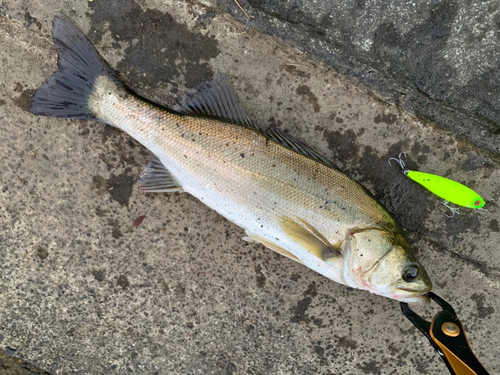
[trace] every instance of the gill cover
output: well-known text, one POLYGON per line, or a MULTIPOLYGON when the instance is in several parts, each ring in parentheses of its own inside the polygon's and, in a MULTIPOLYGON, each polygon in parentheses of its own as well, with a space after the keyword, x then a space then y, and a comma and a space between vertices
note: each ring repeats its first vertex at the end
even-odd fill
POLYGON ((424 268, 417 260, 411 249, 402 236, 391 231, 374 228, 362 229, 364 230, 351 231, 344 246, 346 252, 344 270, 344 277, 347 284, 356 288, 368 290, 373 293, 382 295, 402 301, 411 302, 426 300, 422 295, 432 290, 432 283, 424 268))

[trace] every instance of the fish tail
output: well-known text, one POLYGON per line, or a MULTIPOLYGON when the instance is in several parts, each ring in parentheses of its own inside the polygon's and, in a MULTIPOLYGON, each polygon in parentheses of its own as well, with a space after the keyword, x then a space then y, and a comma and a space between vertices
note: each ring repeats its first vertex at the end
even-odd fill
POLYGON ((124 87, 118 80, 115 74, 83 34, 69 19, 66 15, 62 14, 61 17, 55 17, 53 23, 53 37, 58 53, 58 63, 59 69, 42 87, 38 89, 32 100, 30 111, 34 114, 43 116, 72 119, 92 119, 100 121, 99 115, 95 108, 95 98, 101 76, 112 85, 107 84, 107 89, 117 91, 124 91, 124 87))

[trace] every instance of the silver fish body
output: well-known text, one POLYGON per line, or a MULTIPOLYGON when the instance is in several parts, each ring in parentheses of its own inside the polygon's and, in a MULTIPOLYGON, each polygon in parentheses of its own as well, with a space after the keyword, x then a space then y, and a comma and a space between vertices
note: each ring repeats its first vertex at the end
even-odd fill
POLYGON ((186 191, 246 231, 248 240, 258 242, 340 283, 407 302, 425 300, 423 295, 431 289, 430 279, 416 259, 390 214, 359 184, 299 142, 279 131, 264 132, 251 125, 225 78, 218 76, 188 93, 182 100, 177 112, 154 106, 126 90, 76 27, 60 18, 54 20, 54 38, 58 47, 61 70, 38 91, 33 100, 32 113, 69 118, 92 118, 122 129, 150 150, 155 157, 146 173, 149 191, 186 191), (82 94, 70 98, 75 102, 71 111, 67 109, 68 97, 74 90, 63 95, 68 86, 82 90, 82 94), (89 68, 81 72, 80 58, 89 68), (78 80, 82 75, 85 79, 85 85, 78 80), (78 59, 73 61, 75 51, 78 59))

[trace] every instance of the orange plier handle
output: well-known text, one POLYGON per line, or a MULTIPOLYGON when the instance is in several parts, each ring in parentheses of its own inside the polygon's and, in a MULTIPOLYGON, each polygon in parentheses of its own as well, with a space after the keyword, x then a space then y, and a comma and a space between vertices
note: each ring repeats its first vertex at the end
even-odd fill
POLYGON ((427 337, 431 344, 441 357, 452 375, 489 375, 475 356, 469 344, 462 324, 458 318, 455 311, 450 304, 432 292, 430 292, 425 295, 436 302, 443 310, 434 317, 431 322, 425 320, 410 309, 407 303, 402 302, 400 303, 403 314, 427 337))

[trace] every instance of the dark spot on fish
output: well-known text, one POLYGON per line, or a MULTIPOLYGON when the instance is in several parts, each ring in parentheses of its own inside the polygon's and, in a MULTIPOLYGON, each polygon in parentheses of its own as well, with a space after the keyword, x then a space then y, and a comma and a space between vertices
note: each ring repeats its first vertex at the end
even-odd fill
POLYGON ((186 87, 193 87, 211 77, 213 72, 207 62, 219 55, 218 42, 214 39, 197 32, 192 32, 186 25, 179 23, 169 14, 149 9, 143 11, 141 7, 135 0, 118 0, 111 2, 104 0, 95 0, 88 3, 92 11, 91 19, 92 23, 91 31, 88 36, 94 44, 98 44, 106 32, 110 30, 110 35, 118 42, 126 42, 128 46, 124 53, 126 57, 118 63, 117 70, 128 77, 134 87, 149 86, 157 86, 159 82, 165 82, 166 79, 171 80, 183 76, 186 87))
POLYGON ((6 102, 2 99, 0 99, 0 106, 2 106, 6 104, 6 102))
POLYGON ((128 279, 125 275, 120 275, 118 279, 116 284, 117 286, 121 286, 123 289, 127 289, 130 285, 130 283, 128 279))
POLYGON ((335 121, 338 123, 343 123, 344 122, 343 118, 339 117, 336 117, 335 121))
POLYGON ((320 107, 318 103, 318 99, 308 86, 304 85, 300 85, 296 90, 296 93, 302 96, 307 99, 307 100, 313 107, 315 113, 319 112, 320 111, 320 107))
POLYGON ((18 98, 13 100, 14 104, 23 110, 29 112, 30 107, 31 103, 31 99, 34 95, 36 91, 35 89, 26 89, 28 90, 24 90, 18 98))
POLYGON ((495 309, 492 307, 486 307, 484 301, 485 303, 486 298, 485 296, 481 294, 476 293, 471 296, 471 299, 475 302, 476 302, 477 307, 478 315, 479 318, 483 319, 487 317, 495 312, 495 309))
POLYGON ((245 154, 241 153, 240 155, 243 159, 245 156, 245 154))
POLYGON ((97 281, 101 282, 105 280, 106 272, 105 270, 94 270, 91 272, 93 276, 97 281))
POLYGON ((390 125, 391 124, 392 124, 397 121, 397 116, 394 114, 379 114, 374 118, 374 122, 378 124, 382 122, 383 122, 390 125))
POLYGON ((298 281, 301 277, 302 276, 297 273, 292 273, 290 277, 290 279, 294 281, 298 281))
POLYGON ((40 246, 38 246, 36 253, 37 256, 42 260, 43 260, 47 259, 49 254, 48 250, 44 247, 40 246))

